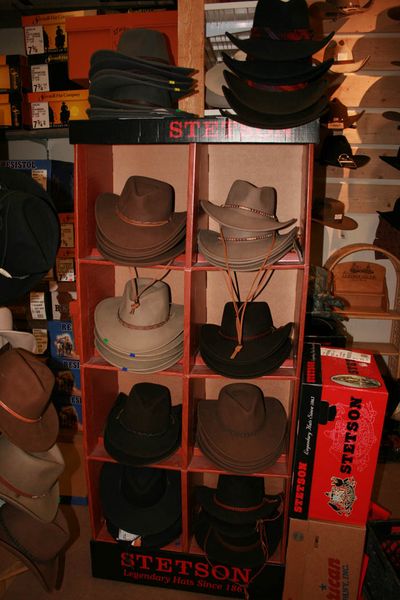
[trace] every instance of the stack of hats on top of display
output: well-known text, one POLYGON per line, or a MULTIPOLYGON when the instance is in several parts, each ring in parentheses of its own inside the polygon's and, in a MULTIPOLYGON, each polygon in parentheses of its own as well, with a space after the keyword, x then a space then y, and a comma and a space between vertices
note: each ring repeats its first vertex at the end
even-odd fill
POLYGON ((159 548, 171 543, 179 537, 182 528, 181 521, 181 490, 180 473, 174 470, 149 467, 137 467, 121 464, 105 463, 102 468, 100 476, 100 500, 108 531, 112 537, 128 550, 135 546, 139 546, 147 548, 159 548))
POLYGON ((266 495, 264 489, 264 479, 260 477, 247 477, 223 474, 219 476, 216 490, 206 486, 197 486, 196 491, 197 501, 200 508, 194 527, 196 541, 206 554, 207 558, 212 562, 246 568, 254 568, 263 565, 274 553, 282 536, 283 516, 282 494, 266 495))
POLYGON ((165 182, 142 176, 132 176, 127 179, 120 195, 112 193, 102 193, 97 197, 95 209, 97 247, 102 255, 116 264, 139 266, 146 266, 166 263, 184 252, 186 231, 186 212, 174 212, 175 195, 173 186, 165 182))
POLYGON ((217 400, 200 400, 197 409, 197 442, 204 455, 221 468, 227 471, 245 475, 259 472, 275 463, 283 452, 286 438, 287 420, 285 409, 279 400, 273 397, 264 397, 263 391, 256 385, 248 383, 233 383, 225 386, 221 389, 217 400))
POLYGON ((146 278, 133 278, 126 282, 122 296, 103 299, 96 307, 94 316, 95 334, 95 346, 101 356, 109 363, 125 370, 143 373, 151 373, 167 369, 180 360, 183 355, 183 306, 172 303, 170 286, 162 280, 146 278))
POLYGON ((89 76, 89 100, 90 108, 87 112, 90 119, 142 118, 160 118, 168 116, 183 116, 189 114, 179 110, 177 104, 178 100, 194 92, 196 81, 193 77, 194 69, 190 67, 175 66, 172 62, 167 37, 161 31, 139 28, 126 30, 122 33, 115 51, 103 49, 95 52, 91 56, 89 76))
POLYGON ((0 167, 0 306, 11 304, 33 288, 48 272, 54 266, 56 255, 60 241, 60 227, 58 215, 52 200, 43 188, 29 176, 22 172, 10 168, 0 167))
POLYGON ((312 55, 321 49, 332 39, 334 31, 319 41, 312 37, 306 0, 259 0, 255 10, 253 25, 249 38, 243 39, 228 32, 225 34, 233 44, 248 56, 243 62, 224 53, 222 58, 228 68, 223 74, 227 85, 222 85, 222 91, 229 106, 235 113, 220 108, 221 114, 246 125, 260 128, 275 129, 299 126, 316 119, 327 109, 329 81, 325 76, 334 60, 329 60, 317 65, 313 64, 312 55))
POLYGON ((13 554, 33 571, 46 591, 52 591, 60 582, 60 556, 64 551, 69 539, 68 527, 59 507, 59 490, 58 479, 64 469, 64 462, 56 441, 59 426, 57 413, 50 399, 55 377, 45 364, 27 350, 6 345, 0 351, 0 504, 0 545, 13 554))
POLYGON ((298 227, 294 227, 287 232, 281 232, 295 222, 295 217, 281 223, 276 216, 277 198, 276 189, 266 186, 258 187, 246 181, 236 179, 230 189, 225 204, 218 206, 207 200, 202 200, 201 204, 205 212, 219 224, 220 231, 206 230, 199 230, 198 237, 198 246, 200 251, 210 263, 218 267, 227 268, 237 271, 255 271, 264 266, 276 263, 290 251, 294 246, 298 231, 298 227))

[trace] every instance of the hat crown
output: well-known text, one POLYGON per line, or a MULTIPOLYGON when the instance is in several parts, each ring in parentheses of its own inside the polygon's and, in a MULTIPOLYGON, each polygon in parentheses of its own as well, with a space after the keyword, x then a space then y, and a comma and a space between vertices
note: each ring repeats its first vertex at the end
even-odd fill
POLYGON ((313 206, 313 217, 328 221, 337 221, 339 222, 343 220, 344 212, 344 203, 339 200, 331 198, 325 198, 316 200, 313 206))
POLYGON ((253 27, 258 27, 271 28, 273 32, 280 31, 290 31, 298 29, 309 29, 309 13, 308 6, 305 0, 286 0, 285 2, 281 0, 259 0, 256 7, 254 16, 253 27))
POLYGON ((229 430, 235 435, 251 435, 257 432, 264 423, 266 417, 265 412, 264 397, 261 389, 257 385, 242 383, 233 383, 228 385, 221 389, 218 399, 217 406, 217 414, 222 427, 229 430))
POLYGON ((172 107, 173 104, 170 92, 165 89, 151 85, 146 85, 142 82, 138 83, 131 83, 117 86, 112 89, 111 94, 111 99, 115 101, 122 101, 132 105, 133 108, 135 105, 143 106, 145 109, 152 106, 160 106, 166 108, 172 107))
POLYGON ((170 63, 169 53, 167 44, 167 40, 164 34, 160 31, 140 28, 132 28, 123 32, 117 45, 117 51, 130 57, 161 62, 170 63))
POLYGON ((129 326, 133 327, 157 327, 164 323, 169 319, 170 311, 170 288, 164 281, 155 281, 149 278, 129 279, 126 284, 119 309, 119 316, 122 321, 129 326))
POLYGON ((236 476, 220 474, 215 495, 218 502, 229 508, 244 508, 249 509, 257 507, 262 503, 264 496, 264 480, 259 477, 250 477, 235 475, 236 476))
POLYGON ((31 453, 24 451, 10 441, 4 435, 0 437, 0 454, 2 458, 0 465, 0 476, 6 488, 10 486, 16 491, 20 491, 27 495, 36 496, 41 496, 48 493, 63 472, 65 464, 61 453, 58 446, 54 445, 50 450, 43 452, 31 453))
POLYGON ((121 491, 124 497, 134 506, 146 508, 155 505, 164 495, 168 482, 164 470, 144 467, 131 467, 125 466, 121 478, 121 491))
POLYGON ((276 206, 277 202, 275 189, 267 186, 258 187, 244 180, 236 180, 232 185, 229 192, 224 206, 227 208, 241 208, 247 211, 254 217, 258 217, 262 219, 266 217, 272 218, 276 218, 276 206))
POLYGON ((7 307, 0 307, 0 330, 12 330, 13 328, 13 318, 11 310, 7 307))
POLYGON ((133 385, 123 411, 120 417, 122 424, 129 430, 146 435, 155 435, 163 433, 167 430, 170 423, 171 415, 171 398, 169 389, 165 386, 148 382, 144 382, 133 385))
POLYGON ((30 352, 20 348, 14 348, 0 353, 0 396, 3 402, 12 410, 23 417, 31 419, 39 419, 46 409, 55 381, 54 375, 46 365, 30 352))
POLYGON ((174 189, 170 184, 152 178, 140 176, 131 176, 127 180, 120 196, 117 202, 117 206, 119 213, 130 221, 140 224, 140 222, 156 225, 169 220, 173 211, 174 205, 174 189))
MULTIPOLYGON (((260 336, 265 335, 272 331, 273 323, 271 313, 267 302, 250 302, 246 305, 243 321, 243 342, 247 339, 254 339, 260 336)), ((220 335, 229 339, 237 340, 236 319, 236 315, 233 302, 227 302, 224 308, 220 331, 220 335)), ((243 303, 238 303, 239 308, 243 303)))

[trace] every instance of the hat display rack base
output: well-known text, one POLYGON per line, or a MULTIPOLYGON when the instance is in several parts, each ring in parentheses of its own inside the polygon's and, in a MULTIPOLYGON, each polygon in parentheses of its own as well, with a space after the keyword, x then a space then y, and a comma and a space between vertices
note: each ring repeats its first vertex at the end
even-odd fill
MULTIPOLYGON (((196 138, 174 139, 164 132, 167 126, 170 132, 185 130, 185 120, 167 120, 161 125, 142 121, 138 136, 129 142, 129 128, 136 125, 119 122, 107 123, 105 128, 94 133, 91 122, 75 122, 70 131, 70 141, 75 144, 76 259, 78 299, 72 307, 75 338, 81 359, 84 455, 92 536, 91 549, 93 572, 95 576, 135 583, 159 585, 161 573, 156 571, 153 580, 147 581, 138 557, 135 565, 121 566, 122 549, 111 536, 107 529, 99 495, 100 472, 104 464, 115 462, 104 448, 104 425, 119 392, 127 392, 138 382, 161 383, 169 388, 173 405, 182 404, 182 439, 180 448, 172 455, 150 466, 179 471, 181 476, 182 532, 180 538, 164 548, 154 551, 133 547, 132 556, 150 555, 154 564, 163 557, 174 565, 183 557, 194 565, 197 560, 210 571, 207 585, 202 585, 198 576, 192 573, 193 587, 186 585, 182 573, 169 578, 167 586, 232 597, 243 597, 242 579, 232 584, 232 572, 219 580, 218 575, 229 572, 225 566, 215 573, 194 538, 193 529, 196 508, 194 492, 197 485, 216 487, 219 475, 226 472, 205 456, 196 443, 197 405, 200 400, 215 400, 223 387, 238 380, 221 376, 210 369, 199 355, 199 330, 203 323, 220 323, 225 303, 231 301, 223 270, 209 264, 198 254, 196 241, 199 229, 216 229, 216 223, 201 209, 200 200, 206 200, 222 206, 234 179, 239 178, 258 186, 269 185, 277 190, 277 216, 281 222, 295 218, 299 229, 299 247, 272 267, 273 275, 257 300, 268 302, 275 327, 294 322, 291 354, 279 368, 269 374, 248 381, 260 388, 264 395, 279 398, 287 413, 287 436, 284 451, 273 465, 250 475, 264 478, 266 494, 284 492, 284 522, 281 542, 264 569, 271 581, 279 580, 283 572, 288 524, 288 494, 290 484, 304 332, 304 320, 308 286, 313 154, 318 124, 281 132, 236 127, 233 138, 228 128, 221 127, 221 119, 195 119, 188 131, 196 132, 196 138), (184 355, 179 362, 166 370, 145 375, 111 366, 95 350, 94 312, 98 303, 106 298, 121 295, 126 281, 136 275, 133 267, 116 265, 102 257, 96 247, 95 201, 99 193, 110 192, 120 194, 126 179, 134 174, 169 182, 175 189, 175 211, 187 211, 185 252, 170 264, 138 269, 139 277, 160 277, 170 268, 166 281, 171 287, 172 302, 184 305, 184 355), (164 133, 154 130, 162 126, 164 133)), ((256 272, 241 272, 237 275, 242 296, 247 295, 256 272)))

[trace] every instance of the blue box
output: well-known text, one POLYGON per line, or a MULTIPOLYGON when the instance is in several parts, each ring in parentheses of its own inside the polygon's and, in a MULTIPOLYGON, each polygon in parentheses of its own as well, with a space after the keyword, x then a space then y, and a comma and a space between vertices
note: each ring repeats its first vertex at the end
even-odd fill
POLYGON ((49 335, 49 346, 50 356, 58 362, 62 361, 62 359, 67 359, 67 361, 74 363, 79 362, 79 357, 76 351, 72 325, 72 321, 52 320, 48 320, 47 327, 49 335))

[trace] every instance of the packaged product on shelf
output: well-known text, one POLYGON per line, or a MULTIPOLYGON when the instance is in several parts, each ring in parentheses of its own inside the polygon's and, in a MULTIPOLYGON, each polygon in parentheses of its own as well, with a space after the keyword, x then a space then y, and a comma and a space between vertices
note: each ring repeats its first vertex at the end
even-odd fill
POLYGON ((31 57, 30 64, 31 92, 38 92, 56 91, 81 89, 81 86, 69 79, 68 72, 68 61, 49 61, 48 57, 44 62, 42 54, 35 57, 31 57))
POLYGON ((71 320, 70 304, 77 299, 77 295, 75 283, 63 282, 56 282, 56 289, 52 289, 51 293, 52 311, 52 319, 57 320, 66 321, 71 320))
POLYGON ((0 127, 5 127, 15 129, 21 129, 23 124, 22 113, 22 106, 21 97, 18 92, 8 92, 0 93, 0 127))
POLYGON ((68 127, 69 121, 78 119, 81 120, 88 119, 86 111, 89 107, 88 96, 88 90, 81 89, 77 90, 38 92, 29 93, 24 96, 23 109, 23 122, 25 127, 32 129, 37 129, 61 127, 68 127))
MULTIPOLYGON (((48 326, 50 349, 50 356, 56 360, 67 359, 73 362, 79 361, 79 357, 76 351, 73 330, 71 321, 49 320, 47 325, 48 326)), ((79 365, 68 365, 72 368, 79 368, 79 365)))
POLYGON ((74 259, 72 258, 56 257, 56 277, 57 281, 62 282, 73 282, 76 280, 75 265, 74 259))
POLYGON ((23 55, 10 55, 0 54, 0 90, 5 91, 31 91, 31 85, 30 72, 27 57, 23 55))

